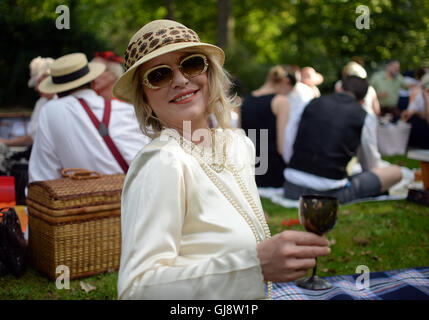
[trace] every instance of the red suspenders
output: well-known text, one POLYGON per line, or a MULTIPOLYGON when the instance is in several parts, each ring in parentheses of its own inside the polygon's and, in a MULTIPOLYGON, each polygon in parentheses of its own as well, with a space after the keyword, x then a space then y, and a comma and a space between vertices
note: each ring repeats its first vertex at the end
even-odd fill
POLYGON ((95 116, 87 104, 82 98, 78 98, 78 102, 79 101, 103 139, 114 157, 124 172, 127 173, 128 169, 128 165, 122 156, 118 149, 109 135, 108 131, 108 127, 110 118, 111 108, 111 100, 105 100, 105 106, 104 110, 103 119, 101 123, 95 116))

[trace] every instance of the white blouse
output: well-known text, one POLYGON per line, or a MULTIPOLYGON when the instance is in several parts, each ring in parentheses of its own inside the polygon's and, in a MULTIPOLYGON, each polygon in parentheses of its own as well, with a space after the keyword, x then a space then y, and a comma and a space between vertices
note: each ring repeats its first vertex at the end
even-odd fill
POLYGON ((414 111, 419 112, 424 114, 426 112, 425 109, 425 103, 424 99, 423 94, 422 92, 419 92, 414 100, 409 104, 408 109, 410 111, 414 111))
POLYGON ((141 150, 130 167, 124 185, 122 197, 122 251, 118 282, 118 299, 265 299, 265 286, 256 249, 257 243, 270 236, 255 182, 254 173, 255 150, 252 141, 246 137, 242 130, 216 130, 214 136, 216 149, 213 154, 211 148, 201 148, 180 137, 176 131, 168 129, 141 150), (216 155, 213 162, 212 154, 216 155))

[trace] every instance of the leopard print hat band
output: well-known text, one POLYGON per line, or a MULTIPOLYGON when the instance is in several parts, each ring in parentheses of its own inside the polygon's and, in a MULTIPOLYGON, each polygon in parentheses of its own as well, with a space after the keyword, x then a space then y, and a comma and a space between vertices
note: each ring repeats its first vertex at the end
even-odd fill
POLYGON ((125 52, 124 61, 126 71, 115 85, 113 91, 116 97, 122 100, 132 102, 132 78, 138 66, 160 55, 170 52, 186 48, 197 47, 203 47, 208 51, 213 53, 213 57, 223 64, 224 60, 224 54, 223 50, 216 46, 201 42, 196 32, 175 21, 169 20, 154 20, 141 28, 131 39, 125 52))
POLYGON ((169 44, 183 42, 200 42, 198 35, 192 30, 180 25, 176 25, 170 27, 160 28, 157 30, 150 31, 143 34, 143 28, 134 36, 125 52, 125 66, 126 70, 142 57, 159 48, 169 44))

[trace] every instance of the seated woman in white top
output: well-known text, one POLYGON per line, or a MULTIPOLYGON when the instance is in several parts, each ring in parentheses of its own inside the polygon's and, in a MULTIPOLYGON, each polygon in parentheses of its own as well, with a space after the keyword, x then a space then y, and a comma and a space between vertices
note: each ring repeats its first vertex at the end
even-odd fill
POLYGON ((412 126, 408 144, 411 147, 422 148, 426 149, 429 148, 429 73, 426 73, 421 80, 421 85, 420 92, 416 95, 415 99, 411 102, 406 110, 402 112, 401 119, 405 122, 409 122, 412 126))
POLYGON ((125 55, 126 71, 113 88, 116 98, 132 103, 143 130, 155 139, 143 148, 132 163, 125 181, 122 198, 122 249, 118 283, 118 295, 120 299, 264 299, 271 294, 270 281, 291 281, 305 275, 315 264, 315 257, 328 254, 330 250, 326 239, 306 232, 286 231, 272 237, 264 217, 254 178, 255 149, 251 141, 239 130, 228 129, 231 101, 223 89, 227 78, 223 69, 224 53, 220 48, 201 42, 195 32, 176 22, 169 20, 155 20, 142 27, 131 39, 125 55), (218 127, 212 130, 208 129, 207 116, 212 113, 216 115, 218 127))

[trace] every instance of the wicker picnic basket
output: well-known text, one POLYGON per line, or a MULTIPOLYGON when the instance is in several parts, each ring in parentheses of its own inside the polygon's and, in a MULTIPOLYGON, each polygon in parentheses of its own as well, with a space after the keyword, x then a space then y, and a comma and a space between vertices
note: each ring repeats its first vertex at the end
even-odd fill
POLYGON ((56 267, 63 266, 69 267, 70 279, 78 278, 118 269, 120 260, 121 242, 120 209, 121 195, 125 174, 105 175, 80 169, 68 169, 63 171, 63 178, 52 180, 29 183, 28 190, 27 204, 29 215, 29 256, 32 266, 52 279, 56 279, 59 275, 56 267))

